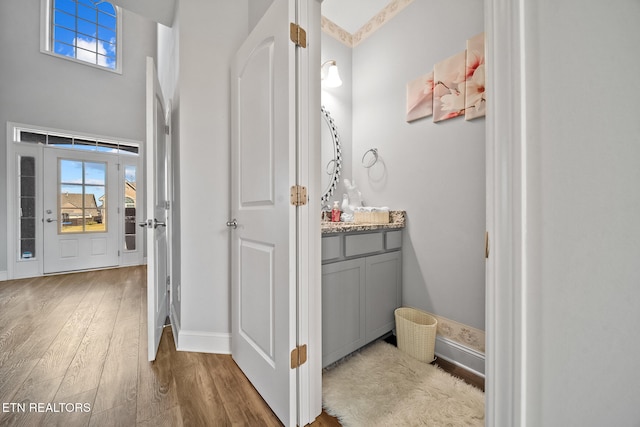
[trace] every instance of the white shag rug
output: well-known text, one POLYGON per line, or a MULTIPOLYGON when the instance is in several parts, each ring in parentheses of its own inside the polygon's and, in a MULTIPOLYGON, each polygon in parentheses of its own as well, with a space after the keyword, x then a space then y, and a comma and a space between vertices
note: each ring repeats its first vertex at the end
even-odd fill
POLYGON ((394 346, 381 341, 365 348, 335 365, 324 370, 323 377, 323 405, 327 413, 338 418, 343 427, 378 426, 484 426, 484 392, 454 377, 435 366, 420 361, 403 352, 394 346))

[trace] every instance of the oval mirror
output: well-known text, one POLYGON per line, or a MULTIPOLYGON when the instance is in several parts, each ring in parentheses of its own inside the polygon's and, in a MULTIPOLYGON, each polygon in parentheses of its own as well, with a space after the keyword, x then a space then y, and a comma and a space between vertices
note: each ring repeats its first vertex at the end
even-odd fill
POLYGON ((334 120, 324 106, 321 106, 322 123, 321 128, 321 188, 324 189, 321 201, 324 205, 332 197, 337 187, 342 167, 342 160, 340 140, 334 120))

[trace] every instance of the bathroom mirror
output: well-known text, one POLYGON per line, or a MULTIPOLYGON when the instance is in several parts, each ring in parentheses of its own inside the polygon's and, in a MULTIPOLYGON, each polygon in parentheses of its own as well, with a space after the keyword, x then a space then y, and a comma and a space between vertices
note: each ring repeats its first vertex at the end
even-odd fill
POLYGON ((321 113, 322 117, 321 122, 321 187, 324 191, 321 200, 323 204, 327 203, 334 193, 337 187, 342 167, 342 158, 340 140, 334 120, 324 106, 321 106, 321 113))

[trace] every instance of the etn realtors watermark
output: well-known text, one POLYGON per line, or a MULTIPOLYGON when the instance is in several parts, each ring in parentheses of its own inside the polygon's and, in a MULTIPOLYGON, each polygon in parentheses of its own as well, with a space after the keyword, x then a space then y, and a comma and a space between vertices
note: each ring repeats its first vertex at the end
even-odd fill
POLYGON ((75 403, 53 402, 46 403, 40 402, 2 402, 2 412, 5 413, 85 413, 91 411, 91 403, 75 403))

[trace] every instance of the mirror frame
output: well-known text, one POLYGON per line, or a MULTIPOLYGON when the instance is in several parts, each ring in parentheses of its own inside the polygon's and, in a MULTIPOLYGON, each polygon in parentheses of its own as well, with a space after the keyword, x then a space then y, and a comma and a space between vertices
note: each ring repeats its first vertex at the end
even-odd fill
POLYGON ((337 188, 342 168, 342 159, 340 139, 335 123, 329 112, 322 104, 321 109, 322 115, 330 131, 334 150, 334 159, 330 160, 326 165, 321 166, 322 173, 326 172, 328 166, 331 161, 335 161, 335 167, 331 175, 331 180, 321 199, 322 203, 328 202, 329 198, 333 196, 337 188))

